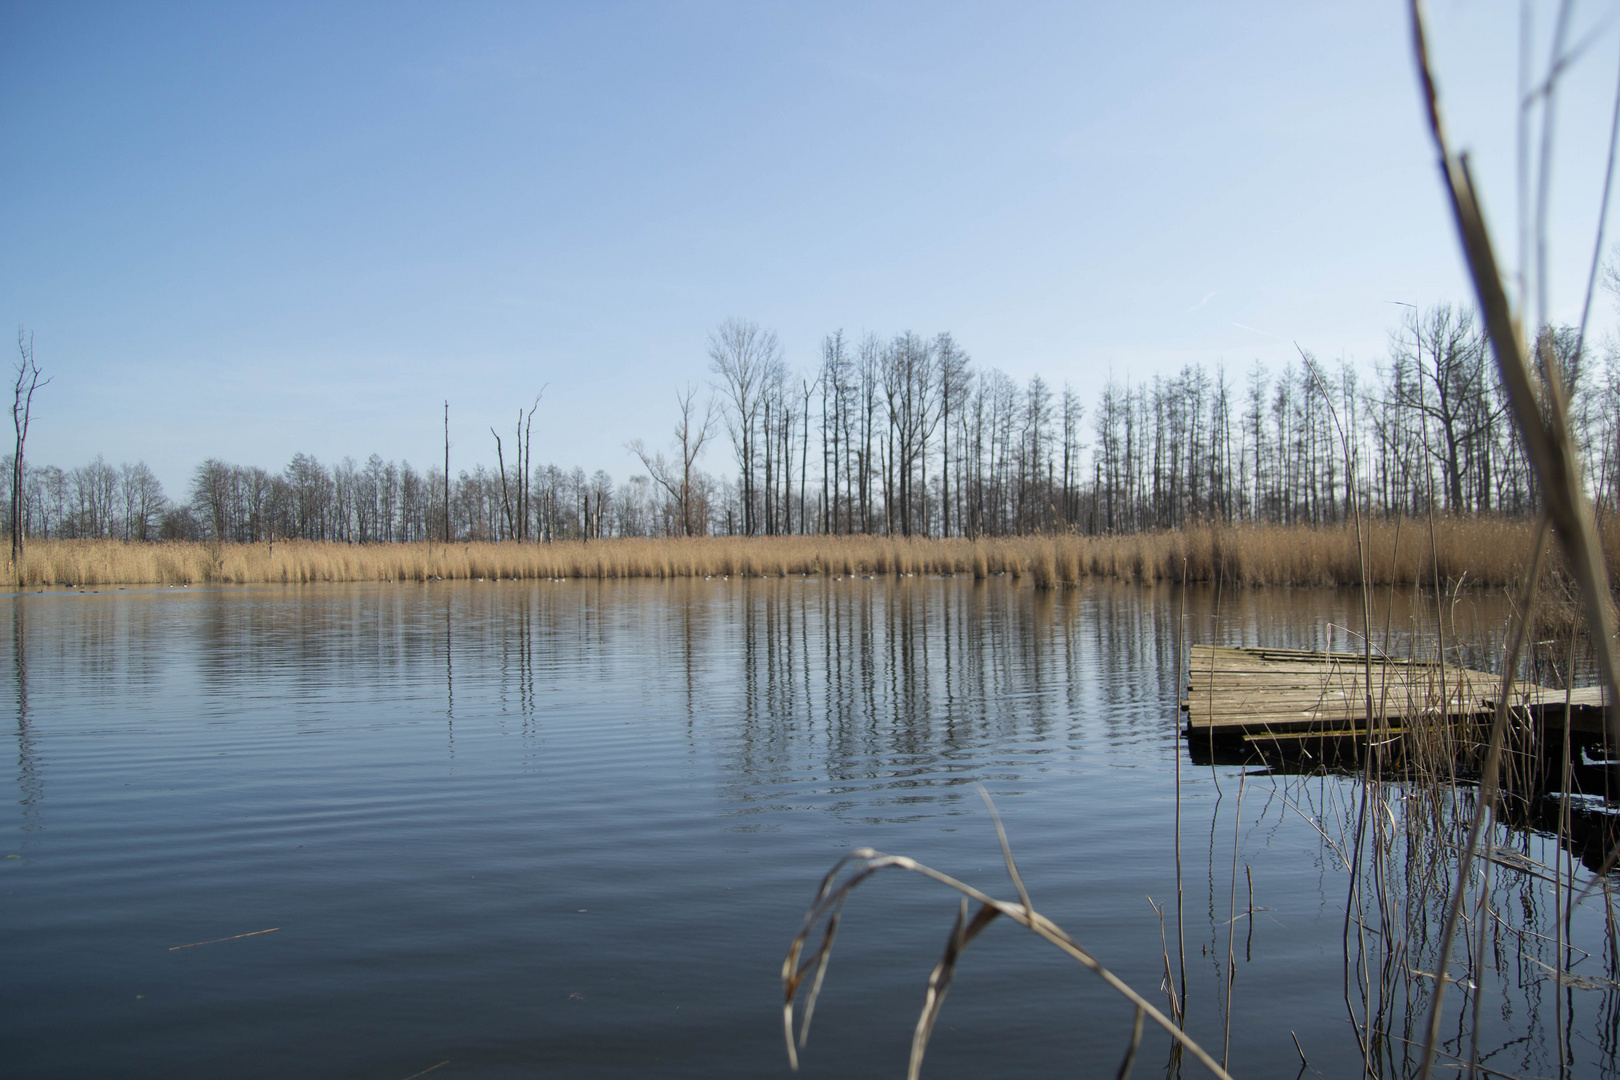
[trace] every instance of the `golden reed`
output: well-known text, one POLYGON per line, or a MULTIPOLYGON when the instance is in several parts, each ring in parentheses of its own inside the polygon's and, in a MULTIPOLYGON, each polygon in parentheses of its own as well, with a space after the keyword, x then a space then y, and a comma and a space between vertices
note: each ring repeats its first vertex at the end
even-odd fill
MULTIPOLYGON (((1201 525, 1178 530, 1103 537, 1049 535, 973 540, 866 537, 654 538, 552 543, 354 544, 281 540, 273 544, 137 543, 82 540, 33 541, 9 580, 22 586, 72 586, 302 583, 452 579, 651 578, 726 576, 951 574, 1028 576, 1037 587, 1054 588, 1094 577, 1144 583, 1169 580, 1219 581, 1238 586, 1345 586, 1361 582, 1355 531, 1352 526, 1201 525)), ((1425 519, 1378 520, 1369 527, 1368 552, 1371 584, 1432 582, 1437 562, 1440 580, 1487 586, 1511 585, 1527 570, 1535 529, 1532 521, 1491 517, 1436 519, 1432 539, 1425 519)), ((1604 539, 1611 576, 1620 570, 1620 544, 1604 539)))

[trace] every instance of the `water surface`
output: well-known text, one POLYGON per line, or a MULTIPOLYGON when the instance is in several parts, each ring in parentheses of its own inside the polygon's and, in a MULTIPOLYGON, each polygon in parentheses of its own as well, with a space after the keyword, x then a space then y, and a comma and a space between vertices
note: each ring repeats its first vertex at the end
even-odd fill
MULTIPOLYGON (((1344 799, 1345 780, 1245 776, 1238 766, 1193 767, 1177 737, 1178 625, 1198 640, 1350 648, 1361 611, 1353 594, 1295 590, 1230 594, 1097 586, 1053 595, 1007 579, 757 580, 418 584, 26 593, 0 601, 0 699, 15 733, 16 766, 0 865, 0 1037, 7 1075, 407 1077, 445 1061, 436 1076, 788 1076, 780 1029, 780 960, 824 871, 861 844, 909 855, 1012 899, 977 784, 1000 806, 1036 905, 1159 1004, 1166 952, 1175 953, 1177 776, 1190 1030, 1245 1076, 1296 1075, 1301 1044, 1321 1075, 1360 1075, 1361 1060, 1346 1004, 1342 935, 1346 876, 1309 818, 1344 799), (1166 936, 1150 902, 1170 905, 1166 936)), ((994 926, 966 954, 924 1070, 931 1077, 1112 1075, 1129 1033, 1130 1011, 1095 978, 1013 926, 994 926)), ((923 987, 956 913, 952 893, 893 871, 863 886, 851 901, 803 1065, 803 1076, 901 1076, 923 987)), ((1486 1016, 1494 1068, 1546 1065, 1558 991, 1524 963, 1486 1016)), ((1614 993, 1572 990, 1568 1025, 1580 1069, 1613 1072, 1614 993)), ((1462 641, 1485 655, 1499 644, 1506 606, 1479 595, 1452 610, 1462 641)), ((1164 1071, 1169 1042, 1149 1033, 1138 1074, 1164 1071)), ((1386 620, 1392 642, 1423 639, 1406 606, 1386 620)))

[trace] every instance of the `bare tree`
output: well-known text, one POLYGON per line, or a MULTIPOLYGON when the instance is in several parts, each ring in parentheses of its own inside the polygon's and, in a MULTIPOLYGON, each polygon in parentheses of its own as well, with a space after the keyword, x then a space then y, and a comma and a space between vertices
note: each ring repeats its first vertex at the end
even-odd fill
POLYGON ((125 464, 121 470, 121 489, 124 500, 124 540, 149 541, 153 530, 164 509, 165 500, 158 479, 147 464, 142 460, 133 465, 125 464))
POLYGON ((210 537, 217 542, 231 540, 233 520, 232 507, 235 468, 218 458, 209 458, 196 467, 193 475, 191 506, 204 514, 210 537))
POLYGON ((805 377, 802 382, 803 410, 802 414, 800 486, 800 535, 807 535, 807 490, 809 466, 810 405, 814 394, 820 386, 820 378, 813 381, 805 377))
POLYGON ((709 345, 711 370, 720 377, 728 399, 727 422, 739 463, 744 533, 750 536, 756 531, 754 473, 756 453, 754 431, 768 378, 781 365, 781 350, 775 333, 763 330, 753 321, 728 319, 710 334, 709 345))
MULTIPOLYGON (((516 538, 517 530, 514 515, 513 501, 510 496, 507 471, 504 464, 501 436, 491 426, 490 430, 495 439, 501 496, 502 511, 506 524, 508 538, 516 538)), ((519 459, 518 467, 521 474, 521 425, 522 415, 520 409, 519 418, 519 437, 518 451, 519 459)))
POLYGON ((544 391, 544 385, 527 412, 520 407, 517 418, 515 438, 515 492, 509 486, 509 477, 505 467, 501 437, 492 426, 490 430, 495 439, 500 480, 502 509, 507 526, 508 537, 520 541, 525 540, 528 517, 529 459, 533 417, 544 391))
POLYGON ((88 538, 108 538, 116 535, 114 508, 117 495, 119 478, 117 470, 106 463, 100 454, 92 462, 71 471, 69 476, 73 486, 77 504, 75 535, 88 538))
POLYGON ((1079 431, 1084 412, 1083 406, 1069 384, 1065 381, 1061 401, 1062 437, 1062 499, 1061 516, 1063 527, 1068 530, 1076 524, 1078 513, 1078 503, 1074 489, 1077 478, 1080 445, 1079 441, 1079 431))
POLYGON ((1502 413, 1488 405, 1485 342, 1470 309, 1441 304, 1410 315, 1402 333, 1391 337, 1392 395, 1398 406, 1417 415, 1425 427, 1434 423, 1438 439, 1424 441, 1430 454, 1443 470, 1446 507, 1453 512, 1465 512, 1464 480, 1473 456, 1473 442, 1495 425, 1502 413))
POLYGON ((965 401, 969 376, 969 356, 956 345, 950 333, 942 332, 935 338, 934 351, 938 368, 937 376, 939 416, 942 432, 941 467, 942 484, 941 493, 941 536, 951 536, 950 436, 953 413, 959 412, 965 401))
POLYGON ((449 451, 450 447, 448 424, 448 400, 444 404, 444 471, 443 538, 446 544, 451 543, 450 518, 451 506, 450 493, 449 451))
POLYGON ((27 334, 19 327, 18 335, 19 359, 15 370, 13 411, 15 434, 15 451, 12 463, 13 472, 11 490, 11 553, 13 566, 20 569, 20 561, 23 551, 23 526, 22 517, 24 469, 24 451, 28 428, 32 413, 32 399, 38 388, 49 383, 50 379, 41 380, 41 372, 35 359, 32 334, 27 334))
POLYGON ((875 532, 875 514, 873 508, 873 479, 879 474, 874 465, 874 441, 878 439, 877 424, 880 417, 880 400, 882 345, 874 334, 867 332, 859 344, 856 374, 858 382, 857 401, 859 438, 856 443, 857 483, 862 533, 875 532))
POLYGON ((302 539, 324 539, 327 511, 332 499, 332 479, 325 467, 314 457, 301 452, 296 454, 283 471, 283 479, 288 488, 290 497, 291 529, 284 529, 283 534, 294 533, 302 539))
POLYGON ((529 471, 532 467, 531 456, 532 421, 546 387, 543 385, 526 414, 520 413, 520 436, 518 470, 519 481, 518 502, 518 540, 527 539, 527 527, 529 519, 529 471))
POLYGON ((840 497, 847 485, 849 471, 847 462, 849 414, 853 408, 853 365, 844 343, 843 330, 824 338, 822 366, 818 382, 822 392, 822 532, 827 533, 846 531, 840 516, 846 504, 840 497))
POLYGON ((681 535, 690 536, 700 534, 694 514, 695 462, 712 428, 712 403, 705 405, 702 420, 694 423, 694 399, 697 388, 689 386, 676 394, 681 416, 674 429, 675 440, 679 447, 680 462, 678 467, 661 453, 650 456, 641 440, 635 439, 626 445, 641 461, 654 481, 664 488, 676 503, 681 535))

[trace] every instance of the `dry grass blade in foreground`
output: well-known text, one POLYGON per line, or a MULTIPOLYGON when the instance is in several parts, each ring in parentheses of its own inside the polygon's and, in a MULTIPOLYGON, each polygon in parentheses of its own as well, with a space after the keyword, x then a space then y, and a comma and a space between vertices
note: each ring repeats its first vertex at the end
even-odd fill
MULTIPOLYGON (((1509 303, 1466 156, 1452 153, 1446 137, 1430 61, 1420 0, 1409 0, 1413 48, 1428 121, 1464 255, 1504 388, 1507 392, 1517 428, 1540 481, 1546 515, 1556 527, 1559 540, 1580 593, 1598 664, 1612 704, 1620 678, 1614 647, 1615 626, 1610 587, 1593 513, 1581 477, 1578 450, 1568 424, 1567 403, 1557 362, 1543 348, 1540 380, 1529 361, 1520 324, 1509 303)), ((1442 936, 1439 973, 1445 973, 1482 824, 1495 816, 1503 723, 1500 708, 1492 731, 1479 798, 1459 867, 1442 936)), ((1419 1075, 1429 1076, 1437 1044, 1447 979, 1437 977, 1419 1075)), ((1557 48, 1543 101, 1550 110, 1551 89, 1557 82, 1557 48)), ((1607 720, 1611 738, 1620 742, 1620 727, 1612 705, 1607 720)))
MULTIPOLYGON (((1556 360, 1544 354, 1540 381, 1529 361, 1519 321, 1515 318, 1502 283, 1489 232, 1476 196, 1467 156, 1450 152, 1439 111, 1438 95, 1429 66, 1420 5, 1412 0, 1414 44, 1432 132, 1460 238, 1498 368, 1511 405, 1515 423, 1541 483, 1546 512, 1552 519, 1593 631, 1596 658, 1606 685, 1615 688, 1620 672, 1613 646, 1616 629, 1608 577, 1593 511, 1582 481, 1579 452, 1569 425, 1567 402, 1556 360)), ((1610 715, 1610 736, 1620 736, 1620 729, 1610 715)))
POLYGON ((942 957, 929 976, 925 1002, 914 1033, 907 1080, 919 1080, 923 1056, 963 949, 998 916, 1004 916, 1026 927, 1095 973, 1135 1007, 1135 1023, 1118 1076, 1128 1077, 1140 1042, 1145 1017, 1151 1019, 1218 1077, 1231 1080, 1226 1070, 1176 1024, 1100 963, 1061 928, 1033 910, 995 809, 981 789, 994 821, 1009 874, 1022 900, 1018 903, 1000 901, 959 880, 904 856, 883 854, 870 848, 859 848, 840 859, 826 875, 784 960, 782 975, 784 987, 784 1032, 790 1064, 798 1070, 798 1049, 805 1045, 817 997, 820 993, 845 902, 857 886, 880 870, 896 868, 917 873, 950 887, 963 896, 942 957), (797 1041, 794 1037, 794 1009, 800 988, 813 970, 813 977, 803 1000, 804 1010, 797 1041), (801 962, 806 944, 818 927, 822 927, 821 942, 814 954, 801 962), (979 905, 971 920, 968 915, 969 900, 979 905))

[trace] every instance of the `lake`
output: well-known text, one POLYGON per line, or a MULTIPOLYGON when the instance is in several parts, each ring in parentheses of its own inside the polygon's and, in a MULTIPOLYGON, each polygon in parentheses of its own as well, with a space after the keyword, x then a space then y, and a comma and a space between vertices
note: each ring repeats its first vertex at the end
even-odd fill
MULTIPOLYGON (((1050 594, 1011 579, 919 578, 445 583, 18 593, 0 606, 0 701, 16 752, 0 847, 0 1040, 6 1076, 263 1077, 747 1076, 790 1076, 781 1030, 781 960, 823 873, 855 846, 908 855, 1013 900, 980 784, 999 807, 1035 905, 1157 1005, 1176 940, 1178 776, 1188 1030, 1239 1076, 1361 1075, 1356 1019, 1366 1011, 1345 963, 1348 876, 1333 849, 1356 799, 1353 779, 1278 775, 1256 765, 1196 765, 1178 736, 1179 625, 1196 641, 1353 649, 1361 604, 1353 592, 1173 590, 1100 584, 1050 594)), ((1132 1010, 1095 977, 1015 925, 994 925, 965 953, 923 1069, 926 1077, 1113 1075, 1129 1038, 1132 1010)), ((957 911, 953 892, 893 869, 864 884, 851 898, 802 1062, 802 1076, 902 1076, 923 991, 957 911)), ((1557 1068, 1560 1021, 1575 1074, 1614 1075, 1619 1004, 1612 982, 1559 988, 1545 970, 1551 889, 1502 869, 1479 1046, 1491 1069, 1545 1075, 1557 1068)), ((1465 592, 1449 609, 1448 633, 1476 665, 1501 650, 1508 604, 1465 592)), ((1407 978, 1400 1035, 1379 1039, 1376 1069, 1403 1074, 1431 976, 1407 978)), ((1575 911, 1574 939, 1594 955, 1573 970, 1610 978, 1600 895, 1575 911)), ((1399 648, 1430 640, 1404 594, 1376 618, 1399 648)), ((1547 866, 1558 861, 1558 843, 1532 828, 1499 837, 1547 866)), ((1172 1070, 1169 1039, 1149 1027, 1136 1075, 1172 1070)), ((1466 1056, 1469 1042, 1449 1017, 1445 1050, 1466 1056)), ((1394 788, 1382 796, 1393 821, 1409 812, 1394 788)))

